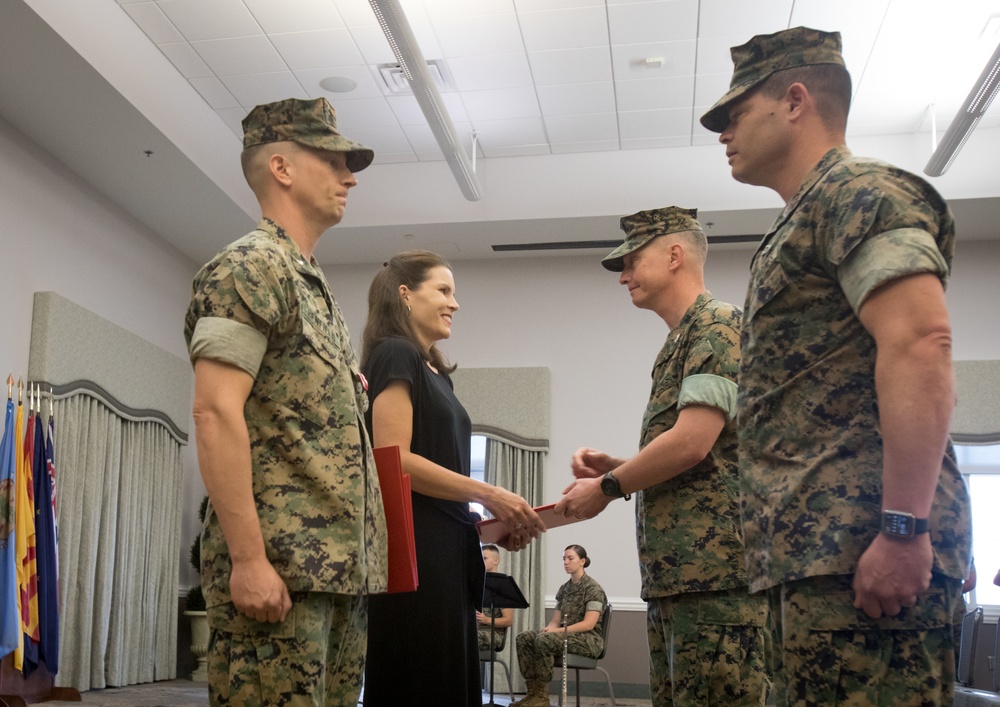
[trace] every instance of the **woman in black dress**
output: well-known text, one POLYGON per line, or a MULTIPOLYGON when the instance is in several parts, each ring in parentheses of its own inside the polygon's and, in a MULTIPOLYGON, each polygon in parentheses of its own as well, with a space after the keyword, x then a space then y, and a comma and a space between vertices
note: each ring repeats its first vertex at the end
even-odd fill
POLYGON ((478 537, 470 515, 469 502, 477 502, 510 527, 521 530, 511 536, 507 549, 518 550, 544 529, 542 523, 524 499, 508 491, 470 478, 471 419, 455 396, 449 374, 452 370, 434 344, 450 336, 453 316, 458 309, 451 267, 439 256, 422 250, 397 254, 378 272, 369 289, 369 311, 363 339, 362 370, 367 379, 371 404, 365 419, 374 447, 399 445, 403 471, 411 475, 414 525, 419 585, 416 592, 371 596, 369 604, 369 637, 363 702, 368 707, 410 705, 478 706, 482 703, 475 611, 481 609, 484 569, 478 537))

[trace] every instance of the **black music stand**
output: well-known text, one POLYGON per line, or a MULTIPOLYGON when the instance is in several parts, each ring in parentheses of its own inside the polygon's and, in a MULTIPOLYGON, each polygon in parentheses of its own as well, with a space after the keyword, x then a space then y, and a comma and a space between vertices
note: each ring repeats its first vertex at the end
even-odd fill
POLYGON ((490 699, 488 703, 484 703, 484 707, 501 707, 494 702, 495 654, 495 646, 493 640, 493 633, 495 629, 495 618, 494 613, 496 608, 511 608, 520 609, 527 608, 529 605, 513 578, 505 574, 487 571, 484 584, 483 606, 491 608, 490 639, 490 699))

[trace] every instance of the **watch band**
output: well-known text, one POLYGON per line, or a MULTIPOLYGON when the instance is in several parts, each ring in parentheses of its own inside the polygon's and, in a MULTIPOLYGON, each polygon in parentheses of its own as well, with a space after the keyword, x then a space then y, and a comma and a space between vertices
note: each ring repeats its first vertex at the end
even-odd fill
POLYGON ((623 493, 618 479, 613 474, 611 470, 603 476, 601 483, 601 490, 607 495, 614 498, 623 498, 630 501, 631 495, 623 493))
POLYGON ((913 514, 900 511, 886 510, 881 513, 881 532, 889 536, 899 538, 911 538, 921 534, 929 532, 929 518, 916 518, 913 514))

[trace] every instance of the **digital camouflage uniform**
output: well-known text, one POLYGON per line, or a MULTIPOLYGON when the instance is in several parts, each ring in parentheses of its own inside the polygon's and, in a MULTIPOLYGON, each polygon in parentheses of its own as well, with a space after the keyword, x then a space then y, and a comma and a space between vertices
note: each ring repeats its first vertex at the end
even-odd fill
POLYGON ((715 704, 736 705, 764 705, 768 687, 765 661, 767 604, 764 597, 748 595, 737 490, 737 442, 734 418, 739 354, 740 310, 705 293, 698 296, 670 334, 654 365, 652 390, 643 421, 641 448, 674 426, 681 410, 691 404, 712 406, 725 413, 727 422, 707 458, 676 477, 636 493, 636 525, 642 584, 641 597, 646 600, 652 704, 656 707, 715 704))
POLYGON ((920 178, 878 161, 853 157, 845 146, 829 151, 814 168, 764 238, 753 260, 742 339, 742 362, 738 405, 744 526, 752 591, 770 589, 781 610, 771 612, 784 647, 783 673, 789 681, 788 704, 834 704, 858 699, 858 704, 950 704, 955 665, 951 614, 969 564, 971 526, 969 500, 949 442, 930 517, 934 577, 929 591, 896 618, 872 619, 854 607, 851 580, 859 558, 879 532, 882 501, 882 442, 874 380, 876 345, 856 314, 866 296, 883 283, 914 273, 933 273, 946 283, 955 239, 953 217, 937 192, 920 178), (823 669, 839 653, 839 683, 823 669))
MULTIPOLYGON (((492 633, 493 639, 493 645, 498 651, 508 629, 502 628, 491 629, 489 624, 478 624, 478 647, 480 651, 486 651, 490 650, 490 636, 492 633)), ((498 619, 502 616, 502 608, 492 608, 484 606, 482 612, 488 619, 492 616, 498 619)))
POLYGON ((244 411, 250 439, 253 493, 268 558, 292 595, 293 609, 283 623, 260 623, 236 612, 228 592, 231 563, 226 542, 211 504, 206 516, 201 545, 201 573, 212 632, 209 649, 209 677, 213 704, 325 704, 330 705, 355 704, 362 680, 367 628, 366 594, 387 589, 386 526, 378 479, 362 417, 368 400, 343 318, 316 260, 306 261, 295 244, 276 223, 264 218, 254 231, 225 249, 198 272, 184 330, 192 360, 208 358, 235 365, 255 378, 244 411))
MULTIPOLYGON (((519 669, 526 681, 535 680, 547 683, 552 680, 554 657, 563 653, 564 641, 568 642, 568 652, 588 657, 597 657, 603 648, 602 624, 600 619, 591 631, 562 634, 553 632, 525 631, 517 636, 516 643, 519 669)), ((606 594, 599 584, 585 573, 575 585, 571 580, 562 585, 556 594, 556 611, 563 613, 566 625, 572 625, 583 620, 588 611, 602 612, 607 602, 606 594)))

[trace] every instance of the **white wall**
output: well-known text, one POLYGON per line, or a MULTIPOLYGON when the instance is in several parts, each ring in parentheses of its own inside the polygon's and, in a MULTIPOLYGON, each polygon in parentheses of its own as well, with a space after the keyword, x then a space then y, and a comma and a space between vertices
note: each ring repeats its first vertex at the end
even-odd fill
MULTIPOLYGON (((641 417, 648 395, 652 363, 667 334, 666 325, 651 312, 635 309, 614 274, 601 268, 598 254, 511 260, 453 262, 460 309, 455 318, 452 338, 442 347, 459 366, 480 367, 546 366, 552 372, 552 430, 545 484, 545 500, 554 501, 571 478, 568 469, 570 454, 582 444, 620 455, 633 454, 637 449, 641 417)), ((560 560, 562 548, 573 542, 585 546, 593 561, 590 571, 620 607, 638 596, 639 580, 631 503, 615 502, 597 519, 549 532, 545 551, 546 593, 550 597, 565 579, 560 560)), ((1000 329, 1000 276, 1000 241, 960 243, 948 296, 953 315, 956 359, 1000 358, 997 334, 1000 329)), ((366 313, 367 286, 379 265, 330 267, 326 271, 354 338, 358 347, 366 313)), ((706 284, 718 298, 743 305, 751 250, 712 248, 706 270, 706 284)))
MULTIPOLYGON (((0 119, 0 213, 4 214, 0 251, 0 378, 12 372, 16 380, 27 375, 33 292, 51 290, 176 355, 186 357, 182 328, 195 264, 75 176, 11 126, 0 119)), ((186 493, 195 498, 201 498, 193 462, 193 445, 188 445, 186 461, 187 475, 186 493)), ((185 559, 197 506, 184 518, 182 577, 189 582, 185 559)))

